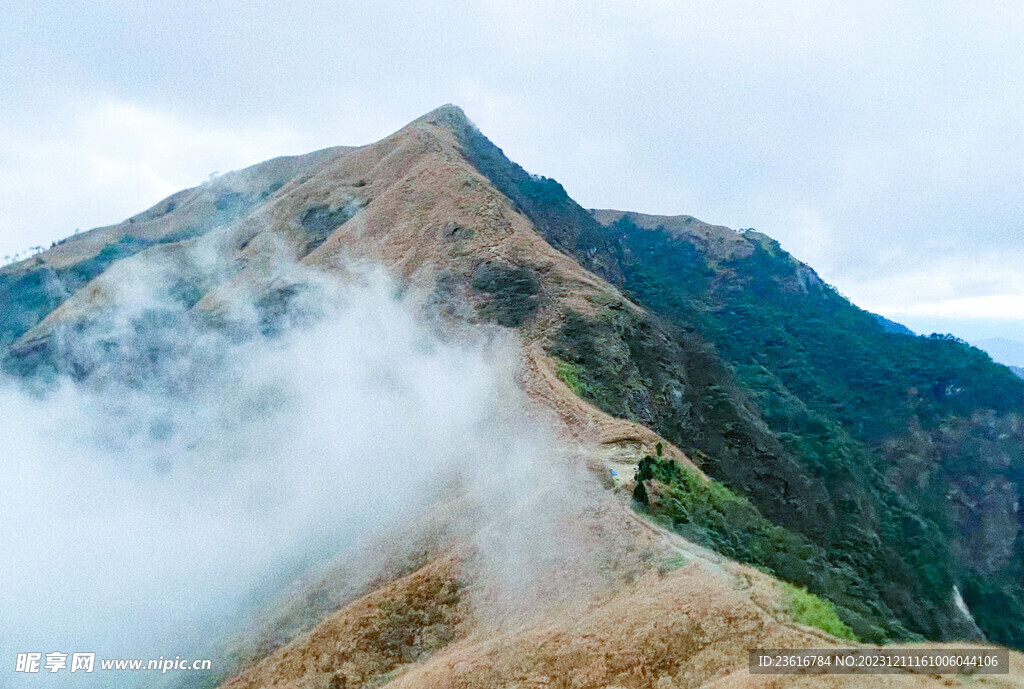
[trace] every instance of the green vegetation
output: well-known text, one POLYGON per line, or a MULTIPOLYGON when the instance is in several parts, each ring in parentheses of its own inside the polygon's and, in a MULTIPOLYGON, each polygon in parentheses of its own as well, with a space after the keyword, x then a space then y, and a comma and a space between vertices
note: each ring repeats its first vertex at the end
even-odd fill
POLYGON ((676 513, 651 509, 679 532, 735 558, 756 564, 833 602, 842 620, 864 639, 954 638, 970 632, 951 603, 951 588, 957 582, 979 624, 994 641, 1024 647, 1024 618, 1005 619, 1005 610, 1018 610, 1024 600, 1024 550, 1013 529, 978 531, 977 518, 950 501, 950 494, 962 494, 976 505, 985 501, 985 479, 1024 485, 1023 384, 985 355, 950 337, 891 334, 871 315, 856 308, 764 236, 749 232, 750 254, 714 256, 705 248, 660 230, 643 230, 623 221, 612 227, 624 249, 618 254, 627 292, 652 312, 640 315, 606 303, 595 318, 569 313, 549 352, 563 362, 561 376, 572 377, 574 391, 613 415, 645 423, 682 448, 747 505, 700 495, 676 498, 676 513))
POLYGON ((625 217, 613 229, 629 249, 623 265, 628 291, 641 303, 649 306, 683 329, 699 331, 734 366, 760 366, 811 410, 840 423, 857 439, 869 441, 905 431, 911 416, 927 426, 934 426, 950 414, 969 415, 978 409, 1021 411, 1024 406, 1024 386, 1004 367, 993 365, 989 356, 950 336, 911 337, 887 332, 872 314, 857 308, 767 238, 753 242, 750 255, 717 257, 699 252, 695 245, 672 236, 667 230, 641 230, 625 217))
MULTIPOLYGON (((937 478, 921 484, 919 474, 907 472, 919 485, 903 490, 895 472, 905 460, 887 455, 852 437, 843 425, 814 410, 789 390, 764 366, 727 367, 697 339, 645 315, 609 307, 595 319, 569 313, 550 353, 563 361, 562 376, 571 375, 578 393, 614 415, 646 423, 689 453, 735 497, 712 489, 675 494, 650 512, 687 537, 741 560, 764 568, 833 602, 841 619, 864 640, 944 638, 968 632, 950 602, 951 587, 964 572, 952 555, 951 517, 943 511, 945 483, 937 478)), ((983 433, 1004 455, 1011 450, 998 437, 1018 437, 989 429, 983 433)), ((961 464, 986 452, 979 448, 956 452, 961 464)), ((964 592, 970 606, 979 600, 983 615, 994 599, 968 598, 973 591, 964 592)), ((965 431, 947 423, 944 438, 954 440, 965 431)), ((684 475, 676 483, 693 488, 684 475)), ((934 448, 932 440, 914 440, 934 448)))
POLYGON ((507 158, 504 153, 476 128, 469 126, 456 130, 464 155, 476 168, 530 220, 547 241, 557 248, 573 256, 586 268, 616 284, 621 284, 622 276, 614 255, 614 243, 609 233, 594 220, 589 213, 570 198, 563 187, 554 179, 530 174, 520 166, 507 158))
POLYGON ((519 327, 536 311, 540 303, 540 282, 531 270, 518 266, 506 265, 494 262, 485 262, 478 265, 474 271, 470 284, 474 290, 488 298, 479 310, 481 317, 507 327, 519 327))
POLYGON ((671 572, 685 565, 689 561, 683 554, 675 554, 665 558, 658 563, 658 569, 663 574, 671 572))
POLYGON ((0 273, 0 303, 4 304, 4 308, 0 310, 0 347, 7 346, 40 321, 66 298, 66 292, 56 271, 47 266, 32 269, 21 274, 0 273))
MULTIPOLYGON (((1020 527, 979 532, 978 519, 1001 520, 999 513, 967 514, 950 501, 950 494, 966 493, 975 504, 986 502, 985 482, 1012 484, 1024 492, 1024 446, 1019 421, 1024 411, 1024 384, 985 354, 950 336, 914 337, 887 327, 874 316, 857 308, 763 234, 747 233, 749 252, 719 253, 665 230, 641 230, 625 217, 611 228, 624 248, 621 261, 627 293, 684 333, 710 342, 733 371, 733 379, 704 390, 703 397, 727 403, 729 387, 744 389, 783 453, 799 462, 803 485, 796 499, 810 509, 810 496, 824 495, 828 511, 794 519, 778 509, 779 496, 768 479, 779 451, 760 452, 751 469, 762 478, 738 485, 770 519, 802 533, 826 550, 831 561, 850 565, 906 626, 936 639, 965 632, 949 603, 951 586, 959 580, 968 605, 990 638, 1009 645, 1024 647, 1024 616, 1007 621, 1006 610, 1019 610, 1024 597, 1024 568, 1020 561, 1020 527), (980 533, 987 533, 989 541, 979 548, 980 533), (809 520, 831 525, 818 531, 809 520), (987 458, 1002 457, 998 467, 987 458)), ((723 448, 710 448, 699 437, 666 436, 690 450, 705 449, 713 457, 705 470, 735 485, 743 470, 714 455, 736 451, 736 436, 723 448)), ((718 410, 707 418, 718 426, 731 422, 718 410)))
POLYGON ((559 359, 556 356, 555 361, 557 377, 576 395, 580 397, 586 397, 588 393, 587 387, 580 377, 581 371, 579 366, 570 362, 559 359))
POLYGON ((852 636, 851 626, 856 627, 857 635, 875 642, 908 636, 908 632, 897 623, 888 619, 891 615, 874 592, 866 589, 856 574, 830 554, 804 537, 769 521, 748 501, 717 481, 709 480, 671 460, 647 456, 638 465, 634 497, 637 507, 687 539, 798 585, 809 588, 821 596, 833 598, 839 607, 806 593, 806 598, 817 602, 817 608, 802 600, 799 608, 827 620, 820 608, 827 610, 838 623, 825 630, 841 636, 835 629, 852 636))
POLYGON ((818 628, 836 637, 855 641, 859 640, 850 628, 840 620, 833 605, 828 601, 822 599, 802 588, 783 582, 779 584, 783 591, 784 601, 788 614, 798 623, 818 628))

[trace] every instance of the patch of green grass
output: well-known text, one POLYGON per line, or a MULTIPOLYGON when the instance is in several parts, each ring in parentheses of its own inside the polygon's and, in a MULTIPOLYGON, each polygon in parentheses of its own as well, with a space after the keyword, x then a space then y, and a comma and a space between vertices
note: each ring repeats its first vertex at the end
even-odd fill
POLYGON ((831 625, 826 630, 835 635, 878 642, 903 636, 898 630, 886 631, 884 624, 888 617, 884 610, 873 608, 861 600, 864 582, 840 560, 831 558, 830 554, 801 535, 767 520, 750 501, 719 482, 705 479, 696 472, 671 460, 648 456, 638 464, 634 497, 636 507, 662 524, 691 541, 748 564, 787 582, 787 591, 803 592, 803 598, 791 594, 786 600, 793 600, 792 608, 808 619, 799 619, 803 623, 821 627, 816 621, 831 625), (807 590, 829 597, 825 601, 807 590))
POLYGON ((581 376, 581 366, 555 357, 556 373, 557 377, 576 395, 580 397, 585 397, 588 393, 588 389, 581 376))
POLYGON ((658 562, 658 570, 663 574, 669 573, 678 569, 684 565, 689 561, 687 557, 681 553, 676 553, 666 557, 658 562))
POLYGON ((818 628, 836 637, 854 641, 859 640, 850 628, 838 616, 835 608, 832 603, 809 592, 804 588, 780 581, 778 584, 782 589, 787 613, 798 623, 818 628))

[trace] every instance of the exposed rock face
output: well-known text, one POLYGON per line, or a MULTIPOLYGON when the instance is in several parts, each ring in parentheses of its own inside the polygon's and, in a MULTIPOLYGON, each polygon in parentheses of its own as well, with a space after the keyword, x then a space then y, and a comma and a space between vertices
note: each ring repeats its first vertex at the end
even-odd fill
POLYGON ((1019 513, 1020 498, 1018 486, 1004 477, 990 477, 981 484, 969 477, 951 489, 950 498, 957 512, 959 533, 957 544, 964 557, 970 559, 980 574, 996 574, 1008 566, 1014 557, 1020 530, 1019 513))

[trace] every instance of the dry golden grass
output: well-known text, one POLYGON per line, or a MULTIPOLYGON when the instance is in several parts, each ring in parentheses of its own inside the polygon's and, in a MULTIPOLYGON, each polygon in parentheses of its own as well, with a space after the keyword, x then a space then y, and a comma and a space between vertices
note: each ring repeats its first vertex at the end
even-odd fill
POLYGON ((278 686, 309 687, 349 687, 381 684, 391 672, 422 659, 451 642, 458 635, 464 612, 457 575, 451 559, 440 559, 399 580, 384 586, 350 604, 342 611, 328 616, 312 631, 300 637, 224 685, 236 689, 278 686))

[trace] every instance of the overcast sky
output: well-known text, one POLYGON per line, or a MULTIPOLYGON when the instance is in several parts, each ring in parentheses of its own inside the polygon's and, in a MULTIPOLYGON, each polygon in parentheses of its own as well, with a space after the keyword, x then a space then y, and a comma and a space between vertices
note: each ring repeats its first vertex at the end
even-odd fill
POLYGON ((1024 336, 1024 3, 799 2, 686 3, 680 0, 585 3, 521 0, 498 2, 179 2, 137 3, 124 0, 6 0, 0 31, 0 256, 90 227, 116 222, 210 176, 277 155, 376 140, 444 102, 458 103, 492 140, 530 171, 557 178, 581 205, 696 216, 710 222, 765 231, 859 304, 924 331, 950 331, 969 339, 1024 336))

